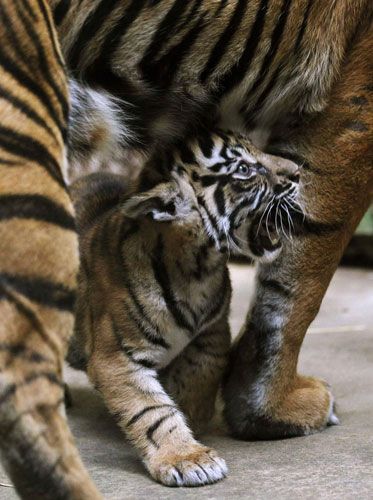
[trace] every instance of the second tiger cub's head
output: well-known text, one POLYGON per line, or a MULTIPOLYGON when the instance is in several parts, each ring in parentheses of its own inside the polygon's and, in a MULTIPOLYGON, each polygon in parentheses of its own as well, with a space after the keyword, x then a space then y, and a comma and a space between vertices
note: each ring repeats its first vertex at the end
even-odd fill
POLYGON ((268 260, 277 255, 281 245, 279 233, 274 238, 270 219, 266 219, 265 237, 259 221, 270 203, 278 204, 295 202, 298 190, 299 175, 297 164, 281 158, 268 155, 259 150, 247 138, 217 130, 181 144, 171 151, 154 155, 145 167, 139 181, 138 192, 126 201, 123 208, 125 215, 134 218, 145 216, 161 222, 172 222, 180 226, 184 224, 193 224, 202 231, 204 235, 214 241, 217 248, 223 251, 229 248, 243 252, 253 257, 268 260), (245 226, 243 239, 240 231, 245 226), (253 231, 254 226, 258 226, 258 230, 253 231))

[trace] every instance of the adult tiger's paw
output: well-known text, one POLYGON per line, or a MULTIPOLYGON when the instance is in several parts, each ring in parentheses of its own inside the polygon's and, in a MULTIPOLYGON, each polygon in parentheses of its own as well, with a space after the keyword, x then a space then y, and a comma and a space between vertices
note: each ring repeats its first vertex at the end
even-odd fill
POLYGON ((242 385, 236 392, 228 382, 224 389, 225 408, 224 413, 228 424, 234 436, 244 440, 267 439, 276 439, 314 434, 325 429, 328 425, 339 425, 339 420, 335 412, 335 403, 326 383, 318 379, 298 375, 295 389, 277 400, 277 404, 270 403, 263 407, 256 407, 250 403, 254 400, 246 396, 242 385))
POLYGON ((188 453, 169 456, 154 460, 146 465, 153 478, 167 486, 201 486, 214 483, 221 480, 227 475, 228 469, 224 460, 218 456, 214 450, 195 444, 193 450, 188 450, 188 453))

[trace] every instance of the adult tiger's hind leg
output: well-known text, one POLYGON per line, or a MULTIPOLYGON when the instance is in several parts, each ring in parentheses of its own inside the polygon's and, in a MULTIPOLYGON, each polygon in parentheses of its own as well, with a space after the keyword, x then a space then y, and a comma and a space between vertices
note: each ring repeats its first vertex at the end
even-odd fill
POLYGON ((68 105, 65 73, 47 7, 42 0, 6 0, 0 2, 0 270, 0 448, 2 460, 21 498, 28 500, 98 500, 102 498, 83 467, 65 419, 62 415, 63 399, 62 366, 68 339, 72 331, 74 298, 78 265, 78 249, 71 202, 62 178, 61 168, 63 161, 68 105))
POLYGON ((345 63, 341 80, 336 84, 327 109, 312 125, 297 151, 307 160, 303 174, 307 216, 292 244, 287 244, 280 258, 272 264, 260 265, 256 298, 243 335, 236 347, 232 369, 224 387, 225 414, 234 434, 244 439, 265 439, 308 434, 321 430, 328 424, 338 423, 333 411, 333 400, 325 384, 319 380, 298 375, 296 371, 299 351, 307 328, 318 312, 320 304, 347 242, 372 199, 373 191, 373 57, 373 37, 371 28, 356 44, 345 63))

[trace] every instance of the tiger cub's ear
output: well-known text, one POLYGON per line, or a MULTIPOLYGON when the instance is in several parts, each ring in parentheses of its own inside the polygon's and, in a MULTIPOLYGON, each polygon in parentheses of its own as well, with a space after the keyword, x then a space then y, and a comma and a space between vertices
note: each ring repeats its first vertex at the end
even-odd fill
POLYGON ((185 201, 182 196, 177 182, 166 182, 158 185, 154 188, 150 190, 133 196, 126 201, 122 206, 122 211, 125 216, 135 219, 144 216, 150 216, 157 221, 169 221, 184 217, 186 213, 185 208, 185 201))

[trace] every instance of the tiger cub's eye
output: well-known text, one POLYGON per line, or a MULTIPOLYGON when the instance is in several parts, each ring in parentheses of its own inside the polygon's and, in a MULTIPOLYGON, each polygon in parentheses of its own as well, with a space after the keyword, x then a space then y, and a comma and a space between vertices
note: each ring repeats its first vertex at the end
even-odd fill
POLYGON ((249 172, 249 167, 247 165, 243 164, 239 165, 238 169, 238 173, 243 175, 247 175, 249 172))

